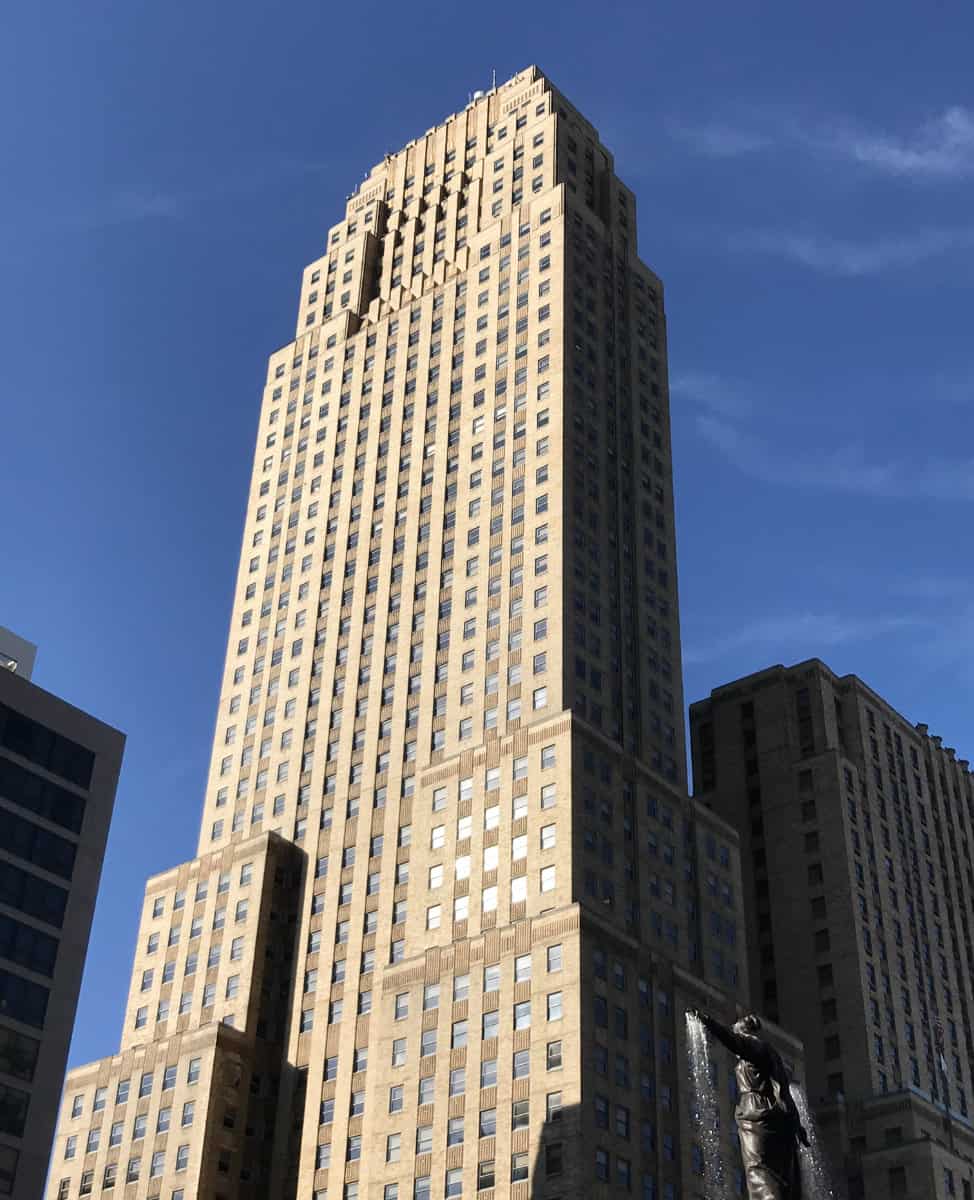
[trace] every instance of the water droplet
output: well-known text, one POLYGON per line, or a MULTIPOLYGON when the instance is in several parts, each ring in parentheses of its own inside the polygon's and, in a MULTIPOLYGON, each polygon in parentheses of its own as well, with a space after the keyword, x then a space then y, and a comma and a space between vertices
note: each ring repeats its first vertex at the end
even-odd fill
POLYGON ((719 1101, 716 1089, 711 1081, 708 1042, 705 1028, 700 1020, 687 1014, 686 1019, 687 1044, 691 1070, 692 1086, 692 1119, 696 1139, 701 1148, 708 1196, 716 1200, 725 1200, 726 1196, 719 1129, 719 1101))
POLYGON ((823 1151, 816 1127, 808 1105, 804 1091, 799 1085, 792 1083, 791 1092, 802 1122, 808 1134, 809 1147, 799 1147, 802 1176, 803 1200, 836 1200, 827 1159, 823 1151))

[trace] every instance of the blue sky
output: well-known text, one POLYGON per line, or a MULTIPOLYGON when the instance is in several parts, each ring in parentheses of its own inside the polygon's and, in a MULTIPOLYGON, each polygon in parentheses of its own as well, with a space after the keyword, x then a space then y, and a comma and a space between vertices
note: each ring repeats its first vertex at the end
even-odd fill
POLYGON ((536 61, 595 123, 638 199, 640 251, 667 284, 687 700, 746 671, 819 653, 838 671, 855 671, 902 710, 974 758, 971 516, 974 511, 972 272, 974 261, 974 104, 969 63, 974 17, 968 4, 877 3, 495 4, 474 22, 461 5, 360 6, 302 3, 54 3, 7 11, 0 43, 0 151, 0 393, 2 408, 0 621, 40 644, 36 681, 126 730, 129 740, 71 1057, 75 1064, 115 1050, 144 878, 194 853, 266 354, 291 338, 301 267, 318 253, 346 195, 375 161, 464 104, 470 92, 536 61))

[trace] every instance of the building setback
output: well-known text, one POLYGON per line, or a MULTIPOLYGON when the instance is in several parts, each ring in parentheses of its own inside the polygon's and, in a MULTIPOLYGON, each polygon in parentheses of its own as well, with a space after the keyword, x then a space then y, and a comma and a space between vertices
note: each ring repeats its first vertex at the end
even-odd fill
MULTIPOLYGON (((721 1007, 745 991, 737 839, 720 819, 686 797, 664 313, 661 283, 636 255, 636 206, 594 129, 536 68, 527 69, 377 164, 351 196, 321 255, 304 270, 295 338, 270 356, 197 858, 148 883, 120 1052, 70 1074, 47 1195, 62 1200, 128 1183, 127 1197, 382 1200, 470 1197, 711 1197, 689 1120, 682 1009, 689 1003, 721 1007)), ((721 1070, 718 1101, 727 1133, 731 1084, 721 1070)))
POLYGON ((974 1176, 974 1128, 970 1122, 974 1063, 974 864, 974 782, 969 765, 921 725, 912 725, 856 676, 838 677, 816 659, 789 667, 777 666, 724 685, 689 710, 696 795, 741 833, 752 1002, 804 1040, 809 1086, 836 1159, 845 1166, 850 1197, 881 1200, 891 1197, 971 1200, 974 1176))
POLYGON ((0 1195, 35 1200, 43 1191, 124 744, 123 735, 29 681, 36 648, 0 628, 0 648, 4 653, 0 671, 0 1195))

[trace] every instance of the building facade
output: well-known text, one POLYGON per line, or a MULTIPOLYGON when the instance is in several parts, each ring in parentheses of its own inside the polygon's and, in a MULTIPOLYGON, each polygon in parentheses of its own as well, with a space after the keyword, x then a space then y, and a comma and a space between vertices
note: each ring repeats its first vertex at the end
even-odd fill
POLYGON ((838 677, 817 659, 786 668, 779 665, 718 688, 690 709, 695 795, 733 825, 741 835, 752 1003, 794 1031, 805 1044, 809 1090, 838 1161, 844 1161, 850 1196, 878 1200, 893 1196, 971 1200, 974 1177, 974 1128, 971 1123, 974 1021, 974 780, 969 765, 923 726, 911 724, 856 676, 838 677))
MULTIPOLYGON (((302 279, 296 334, 269 362, 197 858, 148 884, 120 1053, 69 1076, 48 1193, 51 1200, 102 1194, 124 1180, 130 1197, 412 1200, 443 1196, 587 1198, 630 1192, 651 1200, 703 1196, 708 1183, 688 1115, 683 1010, 688 1004, 724 1007, 746 992, 737 839, 725 823, 686 797, 664 314, 661 283, 636 255, 636 207, 595 130, 535 67, 525 70, 382 161, 365 177, 302 279)), ((716 1103, 729 1130, 730 1084, 722 1074, 716 1103)), ((741 1194, 728 1148, 726 1185, 741 1194)))
POLYGON ((0 638, 8 663, 0 672, 0 1195, 29 1200, 42 1196, 124 743, 123 735, 29 681, 35 647, 11 635, 0 638))

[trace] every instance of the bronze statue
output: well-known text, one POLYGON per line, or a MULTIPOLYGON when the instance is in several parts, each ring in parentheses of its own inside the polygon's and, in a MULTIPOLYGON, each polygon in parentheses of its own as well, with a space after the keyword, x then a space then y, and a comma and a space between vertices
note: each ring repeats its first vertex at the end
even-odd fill
POLYGON ((780 1054, 758 1034, 762 1024, 755 1014, 744 1016, 730 1028, 698 1010, 688 1010, 688 1015, 700 1021, 705 1029, 737 1057, 736 1076, 740 1095, 735 1112, 749 1200, 800 1200, 802 1193, 798 1143, 808 1146, 808 1138, 791 1094, 788 1076, 780 1054))

